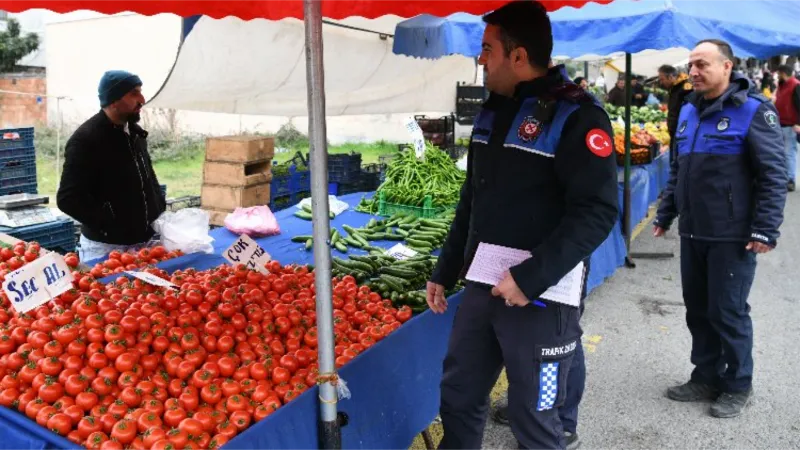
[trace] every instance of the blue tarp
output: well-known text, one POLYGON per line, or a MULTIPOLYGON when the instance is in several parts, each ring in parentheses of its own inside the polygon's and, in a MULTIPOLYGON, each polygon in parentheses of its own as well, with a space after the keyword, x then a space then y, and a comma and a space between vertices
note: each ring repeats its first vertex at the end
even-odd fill
MULTIPOLYGON (((720 38, 730 43, 736 56, 764 58, 780 54, 797 54, 800 50, 800 28, 796 25, 800 12, 800 1, 773 0, 617 0, 607 5, 591 3, 579 9, 565 7, 551 14, 554 43, 553 56, 574 58, 586 55, 608 55, 615 52, 636 53, 645 50, 660 50, 677 47, 693 48, 698 41, 709 38, 720 38)), ((395 32, 393 52, 397 54, 428 58, 437 58, 453 54, 476 57, 480 54, 482 33, 484 26, 481 17, 464 14, 456 14, 443 19, 427 15, 418 16, 398 23, 395 32)))

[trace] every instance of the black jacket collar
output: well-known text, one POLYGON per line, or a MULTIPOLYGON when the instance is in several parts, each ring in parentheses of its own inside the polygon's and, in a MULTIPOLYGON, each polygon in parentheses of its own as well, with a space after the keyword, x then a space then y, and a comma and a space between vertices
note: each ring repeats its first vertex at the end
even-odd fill
MULTIPOLYGON (((100 110, 96 116, 101 125, 110 129, 124 130, 124 126, 116 124, 110 120, 104 111, 100 110)), ((149 133, 136 123, 132 122, 129 122, 128 125, 131 135, 137 135, 146 138, 149 133)))

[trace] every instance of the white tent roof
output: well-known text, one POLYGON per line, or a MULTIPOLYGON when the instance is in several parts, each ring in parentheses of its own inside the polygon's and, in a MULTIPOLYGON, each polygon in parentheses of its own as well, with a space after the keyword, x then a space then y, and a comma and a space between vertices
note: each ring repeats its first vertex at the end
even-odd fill
MULTIPOLYGON (((161 89, 148 105, 154 107, 239 114, 283 116, 307 116, 304 33, 303 22, 292 19, 277 21, 256 20, 246 21, 231 17, 219 20, 202 17, 183 43, 173 70, 161 89)), ((474 82, 476 74, 475 61, 469 58, 454 56, 436 60, 417 59, 393 54, 391 38, 372 33, 325 24, 323 31, 327 115, 410 113, 421 111, 448 112, 454 110, 456 82, 474 82)), ((400 18, 388 16, 374 21, 356 18, 340 22, 381 32, 392 27, 400 18)))

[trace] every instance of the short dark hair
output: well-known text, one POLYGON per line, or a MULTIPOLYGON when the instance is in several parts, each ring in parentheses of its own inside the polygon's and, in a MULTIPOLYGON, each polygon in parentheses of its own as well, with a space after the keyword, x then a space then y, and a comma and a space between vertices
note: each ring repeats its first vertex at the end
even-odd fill
POLYGON ((551 23, 544 6, 538 1, 523 0, 525 1, 513 1, 484 16, 483 20, 486 24, 497 26, 500 30, 500 38, 503 44, 506 55, 516 48, 521 47, 526 50, 530 64, 537 68, 547 68, 550 62, 553 45, 552 30, 551 23))
POLYGON ((719 51, 724 57, 732 62, 735 62, 735 59, 733 51, 730 45, 725 41, 718 39, 706 39, 698 42, 697 45, 705 43, 709 43, 715 45, 719 51))
POLYGON ((580 76, 578 77, 577 77, 573 80, 574 84, 580 85, 583 80, 584 82, 585 78, 581 76, 580 76))
POLYGON ((678 74, 678 70, 673 66, 666 64, 659 67, 658 72, 668 76, 671 77, 676 77, 678 74))
POLYGON ((792 76, 794 71, 792 67, 788 65, 784 64, 785 65, 781 65, 778 67, 778 71, 788 76, 792 76))

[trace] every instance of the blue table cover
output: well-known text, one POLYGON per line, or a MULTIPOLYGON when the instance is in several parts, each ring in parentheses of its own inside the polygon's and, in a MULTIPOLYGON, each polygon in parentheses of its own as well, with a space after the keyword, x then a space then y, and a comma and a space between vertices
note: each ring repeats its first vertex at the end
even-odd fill
MULTIPOLYGON (((407 448, 415 436, 429 425, 438 412, 441 371, 455 310, 460 301, 460 293, 450 298, 450 307, 445 315, 436 315, 428 311, 414 318, 388 337, 341 369, 340 375, 348 384, 353 398, 339 402, 339 409, 349 416, 350 424, 342 429, 343 447, 348 448, 407 448)), ((317 388, 313 388, 289 404, 229 442, 226 448, 235 449, 276 448, 316 448, 318 444, 317 420, 318 414, 317 388)), ((74 444, 40 427, 20 414, 0 407, 0 430, 3 434, 0 449, 39 449, 76 448, 74 444)), ((312 222, 293 217, 295 207, 275 213, 282 230, 280 235, 255 239, 275 259, 283 264, 296 263, 306 264, 313 263, 313 252, 305 250, 303 244, 291 242, 291 237, 300 234, 311 234, 312 222)), ((624 262, 625 248, 619 221, 607 239, 592 255, 588 291, 596 288, 624 262)), ((192 254, 161 263, 157 265, 167 271, 191 267, 203 270, 224 263, 221 253, 238 237, 222 227, 211 232, 214 242, 214 255, 192 254)), ((636 204, 641 203, 633 217, 645 217, 652 193, 649 184, 660 185, 658 174, 664 170, 658 161, 649 166, 634 168, 632 198, 636 204)), ((344 223, 357 228, 366 224, 372 216, 349 210, 334 218, 330 223, 341 231, 344 223)), ((339 197, 354 207, 365 194, 358 193, 339 197)), ((397 242, 386 241, 372 244, 388 248, 397 242)), ((363 253, 361 249, 351 249, 350 254, 363 253)), ((335 250, 333 256, 346 257, 335 250)))

